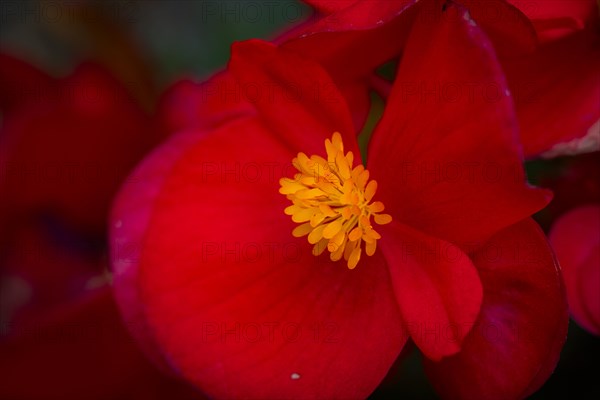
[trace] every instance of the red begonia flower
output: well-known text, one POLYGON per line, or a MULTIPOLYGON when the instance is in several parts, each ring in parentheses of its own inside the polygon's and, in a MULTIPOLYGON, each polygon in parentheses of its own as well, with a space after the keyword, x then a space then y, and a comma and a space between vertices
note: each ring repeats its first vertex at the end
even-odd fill
POLYGON ((78 400, 83 398, 93 400, 117 399, 150 400, 172 399, 183 400, 201 399, 202 395, 186 385, 157 371, 142 355, 122 324, 110 290, 106 288, 93 291, 76 302, 63 306, 45 317, 36 319, 14 331, 0 343, 0 373, 2 380, 0 387, 0 398, 26 400, 78 400))
MULTIPOLYGON (((479 23, 491 40, 499 55, 508 80, 509 88, 516 102, 522 140, 526 157, 532 157, 551 151, 548 155, 588 151, 598 148, 600 109, 597 104, 600 93, 600 44, 598 8, 595 0, 570 1, 564 0, 534 2, 515 0, 508 3, 503 0, 483 1, 463 0, 458 2, 468 8, 474 20, 479 23), (541 42, 534 52, 536 33, 541 42)), ((309 1, 319 10, 325 13, 317 22, 304 28, 306 37, 291 40, 287 45, 322 62, 337 76, 336 83, 360 93, 361 88, 377 88, 373 84, 373 70, 384 62, 401 55, 410 26, 416 15, 415 8, 426 7, 428 2, 441 6, 442 1, 430 0, 358 1, 337 3, 333 6, 328 1, 309 1), (346 59, 356 59, 352 64, 345 63, 346 59)), ((369 104, 363 89, 362 98, 354 94, 354 99, 362 99, 362 104, 369 104)))
POLYGON ((563 270, 570 310, 573 317, 580 325, 593 334, 600 335, 600 301, 599 297, 600 289, 600 204, 590 204, 573 209, 562 216, 554 223, 550 233, 550 239, 563 270))
POLYGON ((0 136, 0 209, 9 210, 11 221, 25 215, 52 214, 77 229, 95 233, 104 232, 106 219, 112 198, 129 171, 158 140, 158 134, 149 117, 132 98, 125 87, 101 67, 91 64, 80 65, 68 78, 51 79, 27 64, 4 54, 0 60, 2 77, 0 90, 8 94, 2 100, 3 121, 0 136))
POLYGON ((126 320, 138 322, 138 336, 154 357, 215 398, 365 398, 378 385, 410 337, 431 364, 431 375, 444 396, 490 397, 490 388, 515 399, 541 386, 554 367, 565 336, 567 317, 561 278, 544 236, 528 217, 547 203, 549 194, 526 185, 515 131, 516 121, 510 97, 505 94, 492 104, 482 93, 445 103, 434 98, 416 99, 404 92, 406 85, 469 80, 492 82, 507 89, 489 42, 462 6, 450 4, 445 8, 426 9, 437 23, 418 17, 409 39, 385 112, 373 135, 367 158, 371 184, 361 166, 351 170, 352 160, 360 159, 352 117, 346 101, 322 66, 290 49, 254 40, 234 45, 229 71, 239 83, 272 88, 270 95, 248 99, 254 110, 226 120, 208 130, 198 124, 172 138, 144 162, 133 175, 140 178, 125 185, 116 202, 110 226, 116 286, 126 320), (338 187, 345 199, 344 211, 334 211, 323 191, 330 186, 307 175, 295 183, 294 172, 312 164, 303 154, 326 156, 336 165, 338 187), (118 257, 115 251, 125 245, 136 249, 130 256, 118 257), (324 203, 319 212, 303 207, 304 200, 324 203), (301 182, 319 182, 325 186, 294 190, 301 182), (325 250, 324 243, 332 257, 312 256, 312 251, 325 250), (521 341, 523 330, 535 334, 537 340, 521 341), (445 381, 444 374, 461 374, 454 384, 445 381), (489 329, 501 330, 501 336, 489 340, 489 329), (362 215, 356 229, 351 220, 357 213, 362 215), (369 224, 370 215, 374 218, 376 234, 369 224))

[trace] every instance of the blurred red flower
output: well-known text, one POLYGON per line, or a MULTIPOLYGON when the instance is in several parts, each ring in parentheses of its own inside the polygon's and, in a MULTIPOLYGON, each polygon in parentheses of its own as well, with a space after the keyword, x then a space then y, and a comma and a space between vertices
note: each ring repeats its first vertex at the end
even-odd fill
POLYGON ((1 141, 3 173, 0 182, 2 209, 10 209, 11 219, 30 214, 43 213, 55 215, 73 228, 93 233, 103 232, 112 197, 135 163, 159 141, 160 132, 153 126, 151 118, 134 100, 128 88, 100 66, 89 63, 79 66, 69 77, 54 79, 24 62, 4 54, 0 57, 3 120, 1 141))
POLYGON ((132 98, 126 87, 100 66, 88 63, 80 66, 68 77, 55 79, 27 63, 2 53, 0 59, 0 105, 2 112, 0 137, 0 398, 24 400, 47 399, 128 399, 199 398, 198 393, 176 379, 165 376, 147 361, 129 335, 121 320, 108 285, 107 259, 104 254, 107 215, 113 196, 131 169, 160 138, 151 118, 132 98))
POLYGON ((153 400, 171 399, 184 400, 201 399, 203 396, 173 377, 169 377, 152 366, 140 351, 125 328, 115 305, 112 292, 107 286, 87 293, 71 303, 47 313, 42 317, 22 324, 0 343, 0 375, 2 382, 0 386, 0 397, 4 399, 25 400, 75 400, 82 399, 101 400, 112 399, 153 400))
MULTIPOLYGON (((352 107, 321 65, 289 48, 253 41, 234 45, 228 71, 215 79, 238 84, 223 99, 221 91, 204 104, 218 112, 206 114, 196 101, 180 114, 167 114, 166 122, 182 130, 142 163, 135 172, 140 181, 126 183, 116 201, 111 224, 111 244, 115 286, 126 321, 135 321, 138 339, 160 364, 170 367, 211 396, 221 398, 365 398, 376 388, 410 337, 424 355, 427 374, 443 397, 522 398, 536 390, 552 372, 565 338, 567 319, 562 281, 543 233, 528 217, 548 203, 548 194, 526 185, 516 134, 516 118, 502 73, 489 42, 462 6, 448 3, 445 8, 423 8, 410 33, 384 115, 374 133, 367 157, 369 170, 379 183, 377 195, 394 221, 378 226, 380 248, 351 271, 343 264, 312 256, 307 240, 290 236, 297 227, 282 211, 291 203, 279 193, 279 179, 293 176, 292 159, 298 152, 323 155, 323 141, 339 131, 345 147, 359 158, 352 107), (407 98, 402 89, 408 84, 466 81, 494 82, 504 93, 496 102, 487 101, 481 93, 452 102, 407 98), (135 253, 119 257, 118 248, 135 248, 135 253), (492 176, 483 172, 486 165, 495 170, 492 176), (209 116, 194 123, 193 114, 209 116)), ((324 228, 321 236, 335 241, 340 228, 324 228)), ((201 95, 205 86, 187 86, 188 98, 201 95)), ((363 234, 375 236, 363 222, 363 234)))

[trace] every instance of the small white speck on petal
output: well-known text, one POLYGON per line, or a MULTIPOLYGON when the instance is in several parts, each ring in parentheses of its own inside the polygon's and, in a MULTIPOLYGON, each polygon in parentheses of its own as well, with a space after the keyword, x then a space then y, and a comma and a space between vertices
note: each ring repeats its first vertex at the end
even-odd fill
POLYGON ((290 377, 292 380, 296 380, 300 379, 301 375, 300 377, 300 374, 296 373, 292 373, 290 377))

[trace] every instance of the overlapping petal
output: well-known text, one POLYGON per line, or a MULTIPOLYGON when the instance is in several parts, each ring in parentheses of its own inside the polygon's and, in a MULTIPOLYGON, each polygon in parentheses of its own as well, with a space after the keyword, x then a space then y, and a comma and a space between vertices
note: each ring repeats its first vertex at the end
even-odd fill
MULTIPOLYGON (((334 68, 328 68, 344 77, 352 76, 356 78, 373 72, 375 68, 383 63, 401 55, 407 40, 410 27, 420 11, 421 18, 433 23, 439 19, 436 11, 444 7, 445 2, 437 0, 425 0, 369 1, 336 2, 335 6, 328 8, 329 14, 314 23, 306 26, 298 37, 290 39, 285 45, 314 58, 325 65, 334 68), (342 62, 350 57, 355 59, 351 66, 342 62)), ((503 54, 513 54, 532 49, 536 42, 534 29, 529 21, 519 10, 502 0, 491 0, 483 2, 466 0, 458 3, 467 6, 494 44, 496 50, 503 54)), ((452 17, 460 18, 459 14, 452 17)))
POLYGON ((256 40, 234 44, 229 68, 243 89, 246 99, 255 105, 261 118, 272 131, 277 133, 293 152, 304 151, 311 155, 321 151, 323 141, 334 133, 339 131, 352 152, 358 155, 352 119, 347 104, 329 75, 315 62, 299 56, 295 53, 268 43, 256 40))
POLYGON ((565 340, 568 321, 563 282, 558 268, 543 234, 532 220, 524 220, 498 233, 472 256, 481 278, 484 292, 482 309, 474 328, 466 338, 460 352, 439 362, 425 361, 426 371, 438 392, 445 398, 510 399, 525 398, 539 388, 553 371, 565 340))
POLYGON ((420 17, 415 25, 382 119, 376 129, 369 147, 368 167, 379 182, 381 198, 394 218, 431 235, 457 244, 480 243, 496 232, 530 215, 544 206, 549 199, 548 193, 528 187, 525 181, 516 135, 517 125, 510 96, 490 43, 481 32, 466 10, 457 5, 449 5, 446 11, 439 10, 435 23, 420 17), (461 18, 451 17, 458 14, 461 18))
POLYGON ((395 222, 388 226, 382 228, 382 250, 389 264, 390 275, 404 324, 412 339, 426 357, 435 360, 451 355, 459 351, 463 340, 472 327, 479 314, 482 298, 482 287, 476 270, 470 258, 457 247, 449 243, 426 235, 395 222))
MULTIPOLYGON (((365 398, 380 382, 410 335, 426 356, 443 364, 459 358, 456 367, 472 375, 479 350, 494 359, 502 346, 487 346, 477 338, 478 321, 509 316, 519 327, 545 301, 554 312, 537 320, 546 332, 542 342, 553 351, 544 359, 539 346, 523 349, 521 342, 504 360, 519 359, 522 375, 510 387, 504 363, 483 372, 472 392, 486 394, 485 383, 511 396, 525 393, 544 381, 553 367, 564 336, 564 307, 560 282, 549 249, 530 222, 507 228, 545 205, 548 194, 528 187, 523 174, 513 106, 491 45, 461 5, 424 1, 406 50, 384 118, 378 126, 369 153, 368 166, 379 185, 378 196, 396 221, 382 231, 381 250, 362 260, 359 267, 352 271, 322 255, 315 258, 307 241, 290 235, 295 226, 283 212, 289 201, 279 193, 279 178, 295 176, 291 160, 299 152, 323 155, 323 141, 339 130, 346 146, 358 156, 353 120, 340 86, 321 67, 292 45, 276 46, 254 40, 234 45, 229 71, 244 92, 244 101, 255 109, 212 120, 209 133, 201 122, 157 151, 136 173, 145 181, 139 191, 129 182, 117 201, 113 217, 112 246, 135 243, 135 261, 115 262, 118 295, 127 320, 138 321, 142 339, 157 359, 215 398, 365 398), (506 258, 488 265, 482 247, 489 238, 506 251, 529 237, 541 251, 541 267, 520 277, 524 265, 506 258), (453 101, 438 101, 446 83, 466 90, 453 101), (425 88, 424 97, 407 102, 407 84, 425 88), (436 165, 458 169, 463 176, 437 176, 436 165), (518 308, 518 300, 535 298, 529 308, 518 308), (531 276, 539 272, 543 277, 540 288, 531 276), (433 325, 433 341, 427 324, 433 325), (516 351, 526 354, 525 362, 516 351)), ((204 111, 174 113, 174 126, 182 128, 204 111)), ((440 381, 450 395, 465 390, 460 383, 440 381)))
MULTIPOLYGON (((457 3, 468 9, 472 18, 490 39, 506 70, 509 87, 517 102, 522 139, 527 158, 552 150, 548 155, 588 152, 598 147, 598 104, 600 81, 598 73, 600 58, 598 51, 600 47, 597 29, 600 19, 596 2, 592 0, 571 1, 565 0, 529 2, 517 0, 508 2, 501 0, 484 1, 464 0, 457 3)), ((415 19, 428 19, 433 25, 437 20, 435 11, 417 14, 419 9, 435 10, 446 6, 443 1, 426 0, 413 4, 409 1, 385 2, 384 6, 377 6, 378 2, 364 1, 338 4, 334 7, 316 4, 327 15, 303 29, 305 34, 285 44, 318 60, 337 76, 336 81, 341 87, 354 85, 358 82, 369 82, 371 75, 377 66, 402 55, 411 25, 415 19), (349 68, 342 60, 361 55, 349 68)), ((452 17, 460 18, 460 12, 452 17)), ((461 10, 454 6, 451 10, 461 10)))

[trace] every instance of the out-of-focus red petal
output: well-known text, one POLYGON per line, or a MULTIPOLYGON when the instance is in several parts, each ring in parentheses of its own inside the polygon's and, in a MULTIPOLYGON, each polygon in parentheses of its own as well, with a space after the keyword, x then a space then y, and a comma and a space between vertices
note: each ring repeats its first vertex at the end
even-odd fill
POLYGON ((169 88, 162 97, 159 108, 160 118, 166 132, 176 132, 187 129, 210 129, 228 121, 247 114, 256 113, 254 108, 243 95, 243 89, 229 72, 225 71, 214 76, 205 82, 199 83, 188 80, 179 81, 169 88))
POLYGON ((433 238, 395 222, 380 229, 382 233, 381 247, 389 266, 394 289, 403 320, 412 339, 426 357, 437 360, 459 351, 463 340, 472 327, 478 315, 482 300, 482 287, 476 270, 469 257, 456 246, 438 239, 433 238))
POLYGON ((0 397, 4 399, 35 400, 78 400, 83 398, 95 400, 116 399, 149 400, 169 398, 178 400, 203 398, 201 394, 197 393, 182 382, 177 382, 158 373, 139 352, 135 344, 122 325, 109 289, 105 287, 79 302, 67 306, 44 319, 23 327, 12 336, 0 342, 0 374, 2 381, 0 388, 0 397))
POLYGON ((4 116, 0 145, 3 149, 0 182, 1 200, 13 214, 53 213, 76 227, 98 232, 105 230, 105 222, 112 197, 129 171, 159 138, 151 122, 120 84, 105 71, 91 64, 82 65, 72 76, 59 82, 55 92, 44 93, 37 101, 4 116))
POLYGON ((562 268, 565 280, 570 311, 576 321, 583 327, 596 335, 600 335, 600 218, 600 205, 595 204, 578 207, 565 214, 556 221, 551 230, 550 239, 562 268))
MULTIPOLYGON (((364 398, 376 387, 396 358, 406 340, 385 263, 381 255, 375 255, 354 271, 349 270, 343 262, 331 263, 326 255, 314 257, 305 238, 295 238, 290 234, 295 225, 283 211, 290 202, 279 192, 279 178, 292 172, 289 162, 294 155, 255 119, 247 119, 227 125, 208 135, 185 152, 162 182, 141 247, 138 280, 147 322, 168 363, 186 378, 215 398, 364 398)), ((120 210, 134 210, 124 203, 136 204, 138 198, 119 199, 120 210)), ((128 215, 123 215, 123 227, 128 221, 128 215)))
POLYGON ((530 55, 506 60, 503 64, 511 91, 514 95, 521 129, 521 138, 526 156, 531 157, 552 149, 556 145, 561 144, 586 135, 593 124, 600 120, 600 35, 590 31, 583 31, 563 39, 544 44, 535 52, 530 55))
POLYGON ((465 339, 460 353, 437 362, 425 360, 426 371, 439 394, 444 398, 509 399, 522 399, 536 391, 547 379, 555 367, 565 340, 568 322, 567 309, 561 275, 544 235, 532 220, 524 220, 498 233, 482 248, 472 255, 482 281, 484 294, 481 312, 474 328, 465 339))
POLYGON ((302 151, 308 154, 321 154, 323 147, 323 141, 337 131, 341 133, 348 150, 353 151, 355 155, 359 154, 351 115, 345 100, 332 80, 322 67, 315 62, 297 55, 292 52, 258 40, 252 40, 234 44, 229 67, 241 86, 245 98, 257 108, 261 118, 274 133, 294 152, 302 151))
POLYGON ((546 41, 555 40, 573 33, 597 22, 599 18, 597 0, 553 0, 549 1, 507 0, 524 13, 531 19, 541 40, 546 41))
POLYGON ((422 9, 425 14, 439 12, 432 20, 421 17, 417 19, 383 116, 373 135, 369 149, 368 168, 379 183, 378 196, 395 219, 436 237, 456 244, 481 243, 497 231, 530 215, 544 206, 549 200, 548 192, 530 188, 526 183, 517 136, 517 125, 510 96, 490 44, 464 9, 450 3, 444 11, 422 9))
POLYGON ((47 95, 55 89, 56 81, 51 77, 42 71, 31 65, 21 60, 4 53, 0 53, 0 110, 5 114, 14 109, 15 107, 31 101, 37 101, 43 96, 47 95))

